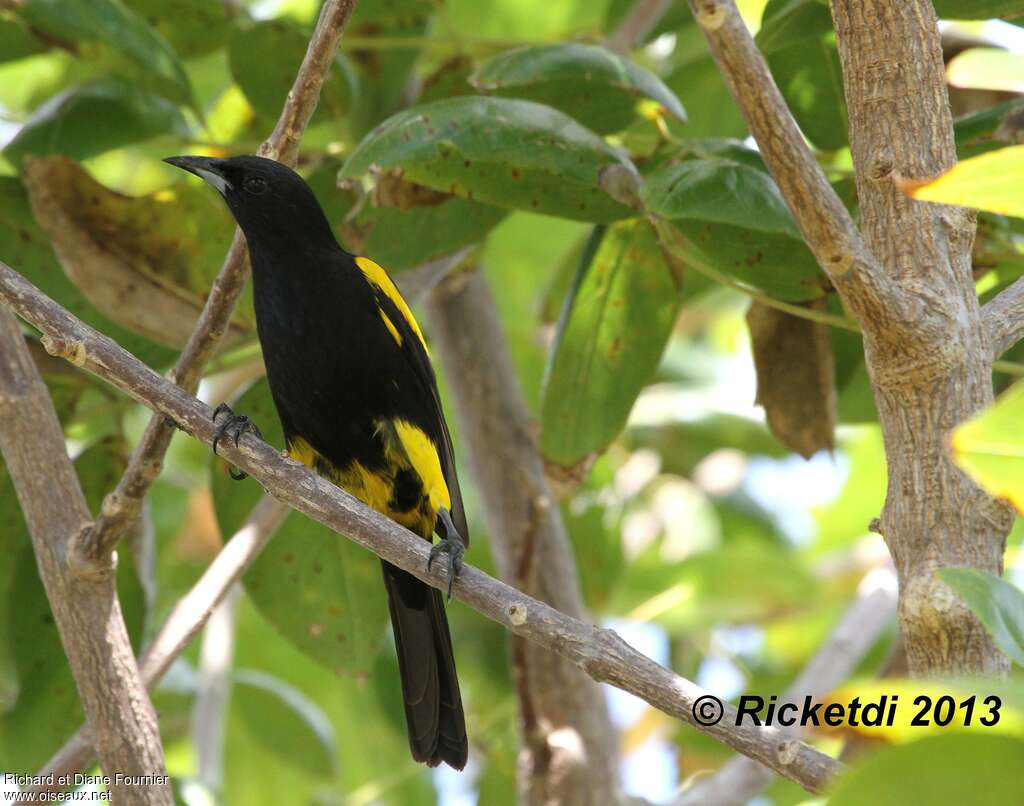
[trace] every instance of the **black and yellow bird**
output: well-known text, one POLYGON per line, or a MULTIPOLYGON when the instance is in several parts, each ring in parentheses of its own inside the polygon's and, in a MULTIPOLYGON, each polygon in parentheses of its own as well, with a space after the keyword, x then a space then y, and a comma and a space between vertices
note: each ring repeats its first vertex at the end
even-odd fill
MULTIPOLYGON (((271 391, 291 455, 375 509, 431 542, 435 532, 443 539, 431 549, 431 561, 442 552, 448 555, 449 586, 457 573, 468 535, 451 443, 425 341, 411 311, 385 270, 368 258, 354 256, 341 248, 313 192, 297 173, 272 160, 247 155, 224 159, 188 156, 168 158, 167 162, 203 178, 220 192, 243 231, 251 257, 257 327, 271 391)), ((393 565, 382 561, 400 672, 412 757, 433 767, 444 762, 459 770, 467 763, 468 742, 451 641, 441 593, 393 565)), ((236 437, 248 421, 229 412, 218 433, 236 437)))

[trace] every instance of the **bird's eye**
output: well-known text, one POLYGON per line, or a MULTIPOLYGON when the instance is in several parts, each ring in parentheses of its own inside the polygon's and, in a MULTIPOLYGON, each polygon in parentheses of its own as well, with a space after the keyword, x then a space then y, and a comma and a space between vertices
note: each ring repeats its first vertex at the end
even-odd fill
POLYGON ((262 177, 255 176, 247 178, 244 182, 244 187, 247 192, 254 194, 259 194, 265 191, 267 187, 267 181, 262 177))

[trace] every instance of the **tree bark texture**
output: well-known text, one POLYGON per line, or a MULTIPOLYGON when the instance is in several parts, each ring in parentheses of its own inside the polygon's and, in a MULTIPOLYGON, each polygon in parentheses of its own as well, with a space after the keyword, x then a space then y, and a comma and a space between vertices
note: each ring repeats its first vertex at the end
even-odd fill
POLYGON ((930 0, 831 0, 843 73, 860 210, 860 227, 869 247, 903 295, 928 312, 911 339, 888 331, 883 322, 862 321, 867 362, 885 443, 889 486, 880 524, 898 571, 900 587, 899 613, 912 675, 1004 672, 1008 666, 984 628, 957 596, 934 575, 937 568, 963 566, 1001 574, 1005 539, 1013 520, 1007 508, 989 497, 951 461, 947 447, 951 430, 992 402, 991 364, 993 351, 982 320, 971 271, 971 248, 975 232, 975 214, 964 209, 913 201, 898 190, 896 178, 929 178, 953 167, 956 157, 937 20, 930 0))
POLYGON ((932 177, 955 164, 955 151, 936 16, 930 0, 831 0, 850 121, 850 134, 862 224, 857 230, 797 128, 733 0, 689 0, 713 54, 809 247, 864 334, 865 354, 885 443, 889 483, 880 525, 896 563, 900 587, 900 619, 912 674, 929 675, 1006 671, 1006 662, 972 612, 934 574, 941 567, 968 566, 1000 574, 1005 540, 1013 518, 1007 508, 986 495, 950 459, 947 446, 951 430, 992 401, 991 370, 994 347, 1012 339, 1014 330, 1004 314, 1016 305, 1005 299, 984 323, 971 276, 970 252, 975 228, 973 215, 963 209, 917 202, 902 196, 896 179, 932 177))
POLYGON ((39 571, 77 687, 103 772, 110 777, 113 802, 120 804, 172 804, 156 715, 140 678, 118 600, 114 570, 91 576, 73 575, 66 562, 71 543, 92 527, 92 519, 65 446, 64 436, 47 389, 34 364, 17 321, 7 307, 0 307, 0 446, 30 532, 39 571), (151 777, 152 785, 134 786, 116 782, 115 775, 151 777))

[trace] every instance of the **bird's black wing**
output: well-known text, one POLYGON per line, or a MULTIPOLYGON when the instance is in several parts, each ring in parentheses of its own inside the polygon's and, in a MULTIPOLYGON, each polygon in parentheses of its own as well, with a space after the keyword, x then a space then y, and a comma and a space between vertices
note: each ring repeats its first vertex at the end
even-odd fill
POLYGON ((355 261, 374 291, 378 306, 397 332, 401 350, 421 387, 422 400, 428 408, 434 432, 431 436, 436 443, 442 470, 451 501, 450 512, 452 521, 458 531, 463 543, 468 547, 469 541, 468 527, 459 485, 451 437, 444 415, 437 387, 435 375, 422 333, 411 311, 387 273, 378 265, 365 257, 358 257, 355 261))

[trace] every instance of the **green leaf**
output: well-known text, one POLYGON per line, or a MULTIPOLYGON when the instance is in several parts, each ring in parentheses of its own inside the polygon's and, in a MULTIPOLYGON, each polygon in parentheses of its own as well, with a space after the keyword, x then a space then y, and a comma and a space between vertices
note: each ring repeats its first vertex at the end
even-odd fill
POLYGON ((17 19, 0 18, 0 63, 16 61, 45 51, 46 47, 38 38, 34 36, 23 22, 17 19))
POLYGON ((595 2, 552 2, 548 0, 492 0, 483 4, 478 0, 448 0, 445 4, 445 29, 459 38, 470 40, 481 38, 528 38, 532 40, 565 37, 567 32, 584 31, 600 31, 605 17, 606 0, 595 2))
POLYGON ((211 3, 206 0, 125 0, 125 5, 139 16, 167 41, 177 53, 187 58, 206 54, 222 46, 228 38, 230 27, 227 4, 222 3, 211 3))
POLYGON ((374 129, 357 147, 342 169, 341 176, 353 180, 374 172, 394 171, 407 181, 466 198, 510 208, 539 212, 580 220, 607 221, 627 216, 630 211, 599 188, 600 171, 614 165, 634 170, 628 160, 600 138, 557 110, 530 101, 472 96, 463 96, 433 102, 401 112, 374 129))
POLYGON ((777 50, 767 57, 768 64, 783 96, 801 130, 814 145, 825 150, 837 150, 847 145, 848 122, 839 57, 833 37, 830 33, 822 36, 807 38, 795 44, 777 50))
MULTIPOLYGON (((553 267, 560 265, 566 253, 574 248, 576 242, 586 238, 592 228, 579 222, 521 212, 512 212, 487 237, 482 252, 481 262, 493 287, 502 289, 494 297, 518 377, 531 414, 538 417, 544 371, 548 358, 548 349, 538 338, 538 307, 542 273, 550 273, 553 267)), ((571 280, 578 265, 578 260, 572 264, 571 280)))
MULTIPOLYGON (((367 673, 380 646, 388 616, 378 559, 345 538, 293 511, 244 577, 246 592, 259 610, 294 646, 326 667, 342 674, 367 673)), ((260 485, 252 479, 239 483, 230 479, 224 460, 214 458, 212 489, 218 524, 226 539, 238 529, 262 494, 260 485)), ((250 417, 263 431, 264 437, 273 445, 284 447, 283 433, 275 411, 266 380, 261 380, 236 402, 233 409, 250 417)))
POLYGON ((1021 117, 1021 110, 1024 110, 1024 99, 1019 98, 976 112, 961 116, 954 121, 954 132, 957 149, 958 158, 962 160, 1009 144, 1003 137, 1002 129, 1021 117))
POLYGON ((955 461, 994 497, 1008 499, 1020 512, 1024 513, 1024 430, 1020 427, 1024 419, 1024 382, 1018 382, 999 397, 995 404, 956 428, 952 437, 952 448, 955 461))
POLYGON ((829 503, 812 510, 816 526, 816 535, 813 550, 819 554, 828 554, 847 550, 867 534, 870 521, 878 516, 884 503, 886 488, 886 467, 884 449, 879 427, 875 425, 852 429, 840 438, 840 446, 847 458, 850 470, 840 494, 829 503))
POLYGON ((819 584, 788 548, 765 543, 728 543, 692 556, 680 562, 669 562, 657 548, 652 548, 629 563, 612 605, 613 612, 627 612, 633 619, 654 621, 674 633, 706 628, 708 624, 740 623, 778 617, 784 610, 804 608, 816 596, 819 584))
POLYGON ((87 60, 98 58, 101 62, 110 63, 124 76, 162 94, 180 104, 194 105, 191 87, 177 55, 164 38, 147 25, 140 17, 116 0, 26 0, 16 7, 18 15, 36 29, 59 39, 74 42, 81 57, 87 60))
POLYGON ((405 210, 389 207, 366 210, 365 219, 371 228, 362 251, 380 264, 395 272, 406 270, 479 241, 506 216, 508 211, 502 208, 465 199, 454 197, 435 206, 415 207, 405 210))
POLYGON ((938 576, 958 594, 984 625, 1002 652, 1019 665, 1024 666, 1024 592, 1013 585, 989 573, 970 568, 942 568, 937 571, 938 576))
MULTIPOLYGON (((415 46, 398 48, 380 47, 372 46, 348 52, 358 77, 360 89, 352 111, 352 131, 362 136, 373 127, 408 104, 404 97, 414 66, 421 55, 421 48, 415 46)), ((380 40, 384 43, 400 39, 424 40, 435 11, 441 7, 431 0, 373 0, 357 4, 346 30, 346 36, 380 40)), ((429 87, 424 86, 425 95, 429 87)))
POLYGON ((788 453, 769 432, 763 423, 740 416, 723 413, 710 414, 691 419, 684 419, 686 413, 680 411, 679 419, 662 424, 631 425, 628 433, 630 445, 655 449, 663 458, 663 471, 683 476, 689 476, 698 463, 708 455, 719 449, 734 449, 752 456, 759 455, 781 458, 788 453))
POLYGON ((187 136, 190 130, 176 105, 165 99, 120 79, 110 78, 79 86, 62 92, 38 107, 16 136, 4 149, 4 155, 17 165, 28 155, 62 154, 79 160, 161 135, 172 134, 187 136))
POLYGON ((231 697, 231 706, 250 727, 253 736, 275 754, 304 772, 321 779, 332 778, 337 774, 337 744, 332 724, 320 707, 294 686, 272 675, 252 669, 239 669, 232 677, 236 684, 231 697), (265 729, 272 724, 273 730, 265 729))
MULTIPOLYGON (((835 382, 838 395, 838 414, 841 423, 877 422, 877 412, 865 362, 863 340, 861 334, 838 328, 830 328, 831 347, 835 360, 835 382)), ((843 314, 841 305, 833 298, 830 302, 829 313, 843 314)))
POLYGON ((681 280, 667 264, 650 225, 641 219, 615 224, 602 234, 596 231, 582 259, 576 286, 563 312, 545 377, 542 404, 541 451, 549 461, 570 466, 603 449, 622 431, 635 400, 658 366, 681 303, 681 280))
MULTIPOLYGON (((387 806, 433 802, 434 790, 428 773, 408 757, 408 746, 400 697, 391 699, 390 706, 398 709, 398 722, 391 722, 374 693, 386 667, 375 661, 370 678, 339 677, 300 652, 261 617, 246 596, 239 603, 236 631, 236 668, 258 669, 300 692, 330 720, 338 747, 336 766, 340 780, 325 786, 325 780, 312 776, 266 733, 272 732, 274 723, 255 719, 234 707, 230 708, 225 743, 223 804, 304 804, 360 801, 352 795, 363 786, 372 791, 372 802, 387 806)), ((392 677, 397 690, 397 664, 392 657, 392 677)), ((301 725, 294 725, 301 735, 313 740, 301 725)), ((318 756, 326 755, 325 748, 315 750, 318 756)), ((464 665, 460 654, 460 674, 464 665)))
POLYGON ((0 103, 5 109, 6 114, 20 121, 25 120, 45 101, 74 84, 81 83, 83 77, 74 73, 82 68, 69 53, 53 50, 0 64, 0 103))
POLYGON ((57 302, 87 324, 110 337, 145 363, 158 368, 174 359, 174 352, 115 324, 99 312, 72 283, 56 260, 47 236, 33 218, 26 193, 21 183, 14 177, 0 177, 0 243, 4 244, 4 260, 49 297, 57 302))
POLYGON ((523 98, 552 106, 564 112, 595 132, 608 133, 624 129, 637 115, 637 102, 645 100, 659 104, 668 114, 685 123, 686 115, 682 104, 658 77, 627 59, 601 47, 579 43, 564 43, 508 51, 487 61, 479 67, 471 81, 480 92, 523 98))
POLYGON ((682 262, 698 261, 779 299, 796 302, 814 299, 822 295, 823 276, 816 260, 804 243, 787 235, 765 232, 732 225, 694 220, 678 220, 663 224, 661 230, 670 240, 669 248, 682 262), (663 227, 673 227, 682 237, 675 236, 663 227))
POLYGON ((623 550, 621 509, 607 506, 607 499, 602 494, 612 486, 616 469, 609 457, 605 456, 596 462, 584 481, 571 498, 561 505, 562 518, 573 549, 579 576, 580 585, 588 612, 595 614, 604 612, 616 584, 624 572, 626 564, 623 550))
POLYGON ((946 70, 947 80, 952 86, 967 89, 987 90, 1017 93, 1024 91, 1024 61, 1019 53, 1014 53, 1001 48, 989 47, 974 47, 960 52, 949 63, 946 70))
POLYGON ((797 43, 806 44, 807 39, 818 39, 824 34, 832 30, 832 21, 827 4, 821 0, 769 0, 762 14, 761 26, 755 38, 756 45, 766 57, 774 53, 797 43))
POLYGON ((778 188, 767 172, 731 159, 713 157, 689 160, 660 170, 647 178, 641 197, 646 207, 657 215, 671 220, 686 219, 726 224, 800 237, 795 223, 778 188))
MULTIPOLYGON (((703 55, 676 68, 666 79, 667 86, 677 96, 688 111, 689 121, 685 127, 669 126, 681 136, 689 138, 710 137, 745 137, 748 133, 748 128, 716 64, 710 54, 703 55)), ((699 47, 705 47, 702 41, 699 47)))
POLYGON ((827 4, 821 0, 771 0, 765 7, 756 41, 768 60, 768 65, 785 100, 807 138, 821 149, 834 151, 847 145, 847 126, 846 99, 843 93, 843 76, 827 4))
POLYGON ((1010 18, 1024 15, 1024 0, 933 0, 937 15, 943 19, 971 20, 976 19, 1010 18))
MULTIPOLYGON (((142 197, 128 197, 106 188, 75 162, 62 156, 28 160, 22 173, 36 219, 48 233, 67 275, 93 304, 110 319, 157 342, 180 348, 186 343, 199 316, 208 291, 219 271, 231 237, 230 217, 220 200, 192 181, 142 197), (130 290, 132 304, 126 304, 126 289, 130 290)), ((248 298, 228 326, 226 346, 255 334, 251 303, 248 298)))
POLYGON ((1007 804, 1024 802, 1024 779, 1017 775, 992 774, 994 770, 1014 770, 1024 756, 1024 741, 1007 736, 995 736, 978 733, 952 733, 923 739, 907 744, 885 748, 869 755, 839 780, 828 800, 829 806, 904 806, 909 803, 949 804, 968 803, 1007 804))
MULTIPOLYGON (((273 120, 278 116, 306 52, 309 36, 299 28, 282 20, 260 21, 250 27, 235 30, 229 41, 228 50, 230 72, 249 102, 258 113, 273 120)), ((356 92, 355 77, 346 59, 338 53, 334 58, 330 71, 321 91, 320 100, 313 118, 314 122, 343 118, 350 109, 356 92)))

